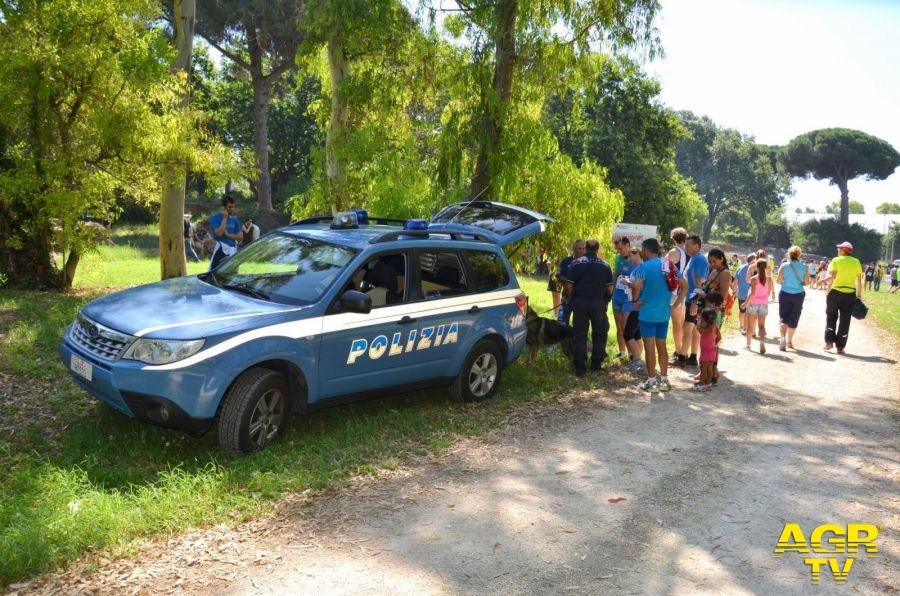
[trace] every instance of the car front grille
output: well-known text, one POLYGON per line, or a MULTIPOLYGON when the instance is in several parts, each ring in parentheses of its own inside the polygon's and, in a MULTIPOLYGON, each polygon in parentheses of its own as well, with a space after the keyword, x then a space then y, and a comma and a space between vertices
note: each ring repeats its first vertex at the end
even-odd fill
POLYGON ((87 351, 106 360, 116 360, 121 356, 125 348, 129 345, 133 338, 128 335, 115 331, 95 322, 79 313, 70 330, 70 337, 73 342, 87 351))

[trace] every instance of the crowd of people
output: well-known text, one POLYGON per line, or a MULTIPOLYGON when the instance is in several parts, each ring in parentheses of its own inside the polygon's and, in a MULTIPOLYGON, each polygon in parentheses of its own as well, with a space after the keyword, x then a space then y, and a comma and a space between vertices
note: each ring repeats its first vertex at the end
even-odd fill
MULTIPOLYGON (((607 311, 611 301, 619 357, 628 360, 632 372, 646 375, 639 388, 653 392, 670 391, 669 366, 694 370, 692 391, 710 391, 721 379, 718 367, 722 325, 737 302, 741 333, 746 337, 746 349, 752 351, 757 340, 759 354, 766 354, 767 322, 770 304, 778 303, 779 351, 795 350, 794 343, 808 288, 827 289, 824 349, 845 353, 851 318, 865 291, 878 288, 874 278, 885 270, 877 263, 863 267, 848 241, 837 246, 837 256, 829 261, 803 259, 802 248, 792 245, 780 266, 763 249, 748 255, 731 254, 731 259, 718 247, 704 252, 701 238, 677 227, 669 235, 671 243, 667 249, 655 238, 647 238, 634 247, 628 237, 614 238, 615 253, 609 263, 603 257, 597 239, 574 241, 571 255, 561 260, 548 285, 559 321, 573 325, 575 337, 573 364, 576 376, 588 372, 587 352, 589 328, 591 337, 590 370, 600 370, 607 356, 606 347, 610 326, 607 311), (666 344, 671 322, 674 351, 670 358, 666 344)), ((892 291, 900 284, 900 267, 891 269, 892 291)))

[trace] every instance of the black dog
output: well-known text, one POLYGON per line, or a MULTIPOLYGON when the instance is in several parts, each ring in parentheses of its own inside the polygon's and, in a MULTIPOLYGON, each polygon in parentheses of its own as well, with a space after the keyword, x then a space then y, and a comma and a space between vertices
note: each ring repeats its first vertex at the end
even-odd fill
POLYGON ((533 361, 541 347, 556 344, 560 344, 563 351, 570 360, 573 354, 574 340, 574 331, 572 327, 556 320, 538 316, 536 312, 529 306, 526 312, 526 323, 527 331, 526 342, 528 349, 527 361, 533 361))

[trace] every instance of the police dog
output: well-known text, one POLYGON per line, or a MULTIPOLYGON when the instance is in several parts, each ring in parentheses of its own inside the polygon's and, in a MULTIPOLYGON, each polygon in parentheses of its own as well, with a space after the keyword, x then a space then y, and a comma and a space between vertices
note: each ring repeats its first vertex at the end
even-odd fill
POLYGON ((527 353, 527 361, 532 361, 536 358, 538 351, 544 346, 560 344, 562 350, 568 358, 572 359, 574 344, 574 331, 571 326, 553 319, 538 316, 529 305, 526 311, 526 323, 527 333, 526 337, 527 353))

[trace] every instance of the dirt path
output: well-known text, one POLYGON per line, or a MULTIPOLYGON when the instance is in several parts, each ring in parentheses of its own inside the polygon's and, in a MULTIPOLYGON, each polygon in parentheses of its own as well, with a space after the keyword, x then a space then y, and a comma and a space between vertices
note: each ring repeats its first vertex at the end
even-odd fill
MULTIPOLYGON (((38 589, 158 592, 187 590, 208 593, 601 593, 750 593, 891 592, 900 589, 900 459, 897 398, 900 393, 896 343, 867 323, 854 322, 847 357, 821 352, 825 297, 813 291, 807 302, 796 341, 803 351, 782 353, 771 342, 766 357, 743 351, 742 336, 726 337, 721 364, 726 379, 714 393, 691 394, 684 374, 674 374, 677 389, 661 398, 629 389, 565 403, 558 411, 518 425, 485 441, 467 441, 448 454, 395 473, 356 482, 348 489, 308 500, 300 496, 290 504, 294 514, 251 523, 234 530, 204 530, 149 547, 136 557, 113 562, 91 575, 67 573, 44 578, 38 589), (807 531, 822 523, 870 522, 884 526, 879 540, 880 558, 856 559, 847 586, 835 586, 827 570, 816 588, 799 554, 775 559, 772 551, 785 522, 798 522, 807 531)), ((769 330, 774 332, 777 316, 769 315, 769 330)))

